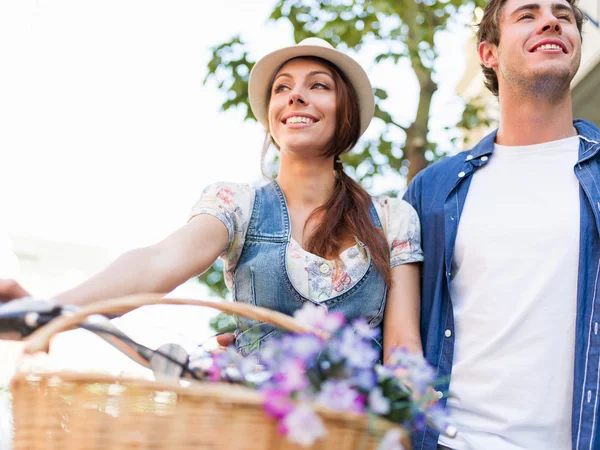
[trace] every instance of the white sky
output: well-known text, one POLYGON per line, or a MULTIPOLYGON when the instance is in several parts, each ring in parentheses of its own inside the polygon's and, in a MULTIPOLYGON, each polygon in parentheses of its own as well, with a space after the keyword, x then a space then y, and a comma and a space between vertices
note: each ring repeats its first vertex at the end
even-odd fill
POLYGON ((209 47, 230 37, 244 23, 257 25, 265 16, 270 3, 234 1, 226 8, 224 2, 123 0, 95 2, 83 0, 63 1, 1 1, 0 6, 0 149, 4 170, 0 181, 7 212, 5 229, 39 237, 113 247, 125 248, 152 243, 185 222, 187 213, 204 185, 224 178, 248 182, 257 178, 261 130, 253 124, 242 124, 237 114, 218 114, 221 96, 214 87, 202 87, 209 47))

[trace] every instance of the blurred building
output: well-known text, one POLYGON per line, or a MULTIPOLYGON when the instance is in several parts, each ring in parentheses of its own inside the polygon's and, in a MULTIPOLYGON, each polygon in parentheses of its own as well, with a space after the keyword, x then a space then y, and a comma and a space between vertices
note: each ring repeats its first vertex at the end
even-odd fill
POLYGON ((88 245, 46 240, 24 235, 10 234, 13 250, 19 265, 17 278, 25 288, 37 297, 50 296, 74 286, 80 283, 109 264, 117 255, 109 250, 88 245))
POLYGON ((584 11, 588 19, 584 27, 584 32, 582 52, 582 62, 578 73, 573 82, 573 86, 572 91, 574 116, 583 118, 591 121, 600 127, 600 0, 580 0, 580 6, 584 11))
MULTIPOLYGON (((600 127, 600 0, 580 0, 579 5, 586 15, 587 21, 584 26, 584 30, 581 65, 577 74, 572 83, 572 93, 574 117, 588 120, 600 127)), ((499 115, 497 99, 484 87, 476 46, 475 33, 466 44, 467 62, 465 72, 456 89, 459 96, 469 103, 478 105, 483 109, 485 116, 493 121, 492 127, 496 126, 499 115)), ((490 131, 489 127, 482 126, 465 134, 465 148, 470 148, 490 131)), ((480 20, 482 11, 477 11, 476 16, 476 24, 480 20)))

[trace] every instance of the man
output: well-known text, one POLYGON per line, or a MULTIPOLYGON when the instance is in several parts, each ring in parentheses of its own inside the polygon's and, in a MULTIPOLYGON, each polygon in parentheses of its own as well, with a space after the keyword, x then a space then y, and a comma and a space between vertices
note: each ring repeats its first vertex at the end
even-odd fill
POLYGON ((500 99, 500 126, 470 151, 440 161, 416 176, 404 197, 417 209, 421 219, 424 252, 421 331, 425 355, 446 384, 440 387, 440 395, 460 433, 452 440, 429 429, 414 436, 414 449, 536 450, 600 448, 599 398, 600 312, 598 274, 600 270, 600 131, 587 121, 573 121, 569 86, 580 64, 582 15, 574 0, 493 0, 487 5, 478 32, 478 48, 487 86, 500 99))

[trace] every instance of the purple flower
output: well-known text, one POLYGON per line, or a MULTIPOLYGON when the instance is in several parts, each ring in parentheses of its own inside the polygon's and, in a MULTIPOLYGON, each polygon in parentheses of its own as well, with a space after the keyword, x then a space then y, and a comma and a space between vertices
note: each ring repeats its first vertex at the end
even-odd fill
POLYGON ((294 405, 287 394, 274 389, 264 389, 264 401, 263 403, 266 413, 270 416, 278 420, 284 417, 292 410, 294 405))
POLYGON ((364 412, 364 405, 365 401, 364 396, 360 395, 350 384, 347 380, 329 380, 324 382, 321 386, 320 392, 317 396, 316 402, 321 405, 336 411, 349 411, 361 413, 364 412))
POLYGON ((419 398, 424 395, 434 382, 435 376, 433 369, 429 365, 416 366, 418 367, 409 368, 409 379, 410 379, 413 391, 416 395, 418 399, 419 398))
POLYGON ((380 442, 376 450, 404 450, 404 446, 401 444, 402 432, 396 428, 391 428, 386 434, 380 442))
POLYGON ((351 383, 358 388, 365 391, 371 391, 377 383, 377 378, 375 373, 371 370, 366 369, 364 370, 358 370, 354 372, 354 374, 350 380, 351 383))
POLYGON ((374 339, 380 336, 380 332, 378 328, 371 328, 368 323, 364 318, 359 318, 352 322, 352 327, 354 330, 360 337, 374 339))
POLYGON ((246 379, 249 374, 256 373, 258 369, 258 361, 254 356, 244 357, 238 358, 235 362, 236 367, 239 371, 242 378, 246 379))
POLYGON ((259 353, 259 358, 262 364, 270 368, 277 367, 280 356, 280 351, 281 347, 279 341, 272 339, 274 340, 268 340, 262 344, 259 353))
POLYGON ((216 362, 215 358, 213 358, 212 363, 212 365, 208 368, 207 372, 209 376, 211 382, 216 382, 221 381, 221 369, 217 363, 216 362))
POLYGON ((309 326, 311 326, 331 334, 341 327, 345 321, 343 314, 339 312, 328 312, 325 307, 318 306, 312 303, 306 302, 301 309, 294 312, 294 317, 297 321, 309 326))
POLYGON ((437 403, 427 409, 427 415, 431 423, 435 429, 441 432, 445 430, 451 423, 448 413, 443 406, 437 403))
MULTIPOLYGON (((277 420, 277 429, 292 442, 307 447, 326 434, 323 422, 310 406, 316 404, 341 412, 369 413, 384 416, 408 407, 412 415, 406 419, 405 426, 424 427, 426 420, 441 431, 448 427, 448 418, 442 406, 431 402, 435 372, 420 354, 410 353, 404 349, 395 349, 390 358, 390 364, 373 366, 380 355, 380 349, 374 345, 374 339, 379 338, 379 330, 370 328, 367 320, 359 319, 341 330, 344 320, 340 313, 328 313, 326 309, 307 302, 295 315, 299 321, 328 333, 330 338, 326 340, 313 334, 290 334, 265 341, 258 352, 261 367, 254 358, 244 358, 232 348, 208 358, 212 365, 207 371, 211 379, 216 381, 224 379, 257 388, 264 393, 263 403, 266 414, 277 420), (406 390, 406 394, 395 392, 403 401, 395 403, 385 396, 383 386, 387 389, 406 390), (264 372, 255 372, 260 367, 264 372)), ((397 429, 389 431, 379 445, 378 450, 402 450, 402 431, 397 429)))
POLYGON ((287 335, 282 338, 282 340, 280 344, 283 352, 298 358, 305 362, 312 362, 322 350, 325 344, 323 340, 313 335, 287 335))
POLYGON ((435 379, 435 373, 433 369, 426 361, 421 354, 408 352, 405 348, 395 349, 390 358, 390 363, 396 376, 400 382, 410 387, 413 395, 413 399, 417 400, 423 396, 432 385, 435 379))
POLYGON ((286 392, 291 392, 304 389, 309 386, 309 381, 306 375, 306 369, 304 363, 298 359, 289 359, 284 361, 281 363, 280 370, 273 376, 279 388, 286 392))
POLYGON ((359 369, 366 369, 371 368, 378 357, 379 353, 373 346, 371 341, 366 341, 357 334, 350 328, 345 328, 342 332, 339 350, 340 354, 346 359, 349 366, 359 369))
POLYGON ((317 440, 326 436, 327 432, 321 419, 312 409, 308 404, 300 404, 290 411, 280 423, 279 431, 285 434, 289 440, 298 444, 304 447, 309 447, 317 440))
POLYGON ((377 365, 375 368, 375 372, 378 380, 380 381, 384 381, 386 380, 394 377, 394 370, 390 367, 386 365, 377 365))
POLYGON ((230 346, 221 353, 216 354, 212 355, 212 360, 213 364, 208 370, 210 377, 211 381, 219 381, 223 378, 223 374, 226 369, 235 365, 236 361, 242 359, 242 356, 238 354, 233 346, 230 346))
POLYGON ((385 415, 389 413, 391 409, 391 403, 388 398, 384 397, 382 389, 376 386, 369 394, 368 401, 370 410, 379 415, 385 415))
POLYGON ((423 429, 426 425, 426 416, 424 412, 415 407, 413 409, 413 422, 412 424, 414 429, 423 429))

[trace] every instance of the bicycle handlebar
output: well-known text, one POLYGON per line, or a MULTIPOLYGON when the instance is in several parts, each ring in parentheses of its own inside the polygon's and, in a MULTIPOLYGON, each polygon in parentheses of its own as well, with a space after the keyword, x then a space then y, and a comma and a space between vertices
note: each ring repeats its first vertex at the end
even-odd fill
MULTIPOLYGON (((153 371, 157 379, 176 378, 197 378, 197 371, 189 368, 189 356, 183 347, 173 344, 166 344, 154 350, 138 343, 109 321, 115 315, 105 314, 92 314, 86 317, 75 326, 93 333, 138 364, 153 371)), ((80 308, 72 306, 61 306, 50 300, 38 300, 28 297, 15 300, 0 306, 0 340, 4 339, 17 340, 27 337, 40 328, 61 316, 69 316, 76 315, 80 308)))
MULTIPOLYGON (((27 337, 40 328, 60 316, 70 315, 77 311, 78 307, 68 306, 61 306, 50 300, 38 300, 29 297, 15 300, 0 306, 0 339, 18 340, 27 337)), ((95 334, 137 363, 150 369, 150 360, 153 355, 153 351, 139 344, 129 337, 122 331, 112 324, 107 316, 96 314, 90 316, 79 324, 79 328, 85 329, 95 334)))
POLYGON ((0 339, 18 339, 28 336, 37 329, 49 322, 63 313, 63 308, 58 305, 54 302, 49 300, 36 300, 30 297, 25 297, 0 305, 0 339))

